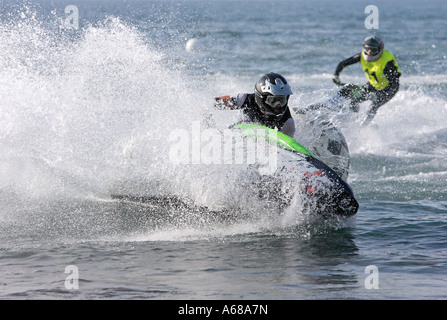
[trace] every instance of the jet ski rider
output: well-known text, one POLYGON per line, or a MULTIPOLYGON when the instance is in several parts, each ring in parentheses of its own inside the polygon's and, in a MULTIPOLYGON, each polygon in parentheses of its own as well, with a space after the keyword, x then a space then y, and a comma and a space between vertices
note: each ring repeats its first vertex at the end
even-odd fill
POLYGON ((388 51, 384 49, 384 42, 378 37, 373 35, 364 39, 362 52, 340 62, 335 70, 333 78, 333 82, 339 86, 343 86, 339 78, 340 73, 344 67, 360 62, 363 70, 369 82, 362 86, 353 90, 352 85, 347 85, 340 91, 340 95, 351 100, 351 109, 355 112, 359 112, 359 103, 369 100, 373 101, 362 124, 368 124, 374 117, 380 107, 392 99, 399 90, 399 78, 402 73, 394 56, 388 51))
POLYGON ((271 72, 262 76, 255 84, 254 93, 240 93, 236 96, 223 96, 214 98, 216 101, 214 105, 217 109, 229 109, 233 110, 242 109, 243 119, 244 122, 254 122, 267 127, 274 129, 276 128, 288 136, 293 137, 295 130, 295 123, 288 106, 288 101, 291 94, 293 94, 290 86, 282 75, 271 72))

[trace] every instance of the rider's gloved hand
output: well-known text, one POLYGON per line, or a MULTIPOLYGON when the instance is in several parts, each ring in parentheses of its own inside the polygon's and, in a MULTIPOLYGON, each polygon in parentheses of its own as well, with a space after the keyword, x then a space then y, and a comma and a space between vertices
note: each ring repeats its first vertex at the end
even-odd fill
POLYGON ((352 94, 354 98, 358 99, 362 97, 364 93, 364 91, 361 87, 357 88, 353 90, 352 89, 352 94))
POLYGON ((336 85, 341 86, 342 84, 340 80, 339 75, 335 75, 334 73, 332 80, 336 85))
POLYGON ((214 107, 220 110, 227 109, 234 109, 234 99, 230 96, 220 96, 222 97, 217 97, 213 98, 215 99, 214 107))

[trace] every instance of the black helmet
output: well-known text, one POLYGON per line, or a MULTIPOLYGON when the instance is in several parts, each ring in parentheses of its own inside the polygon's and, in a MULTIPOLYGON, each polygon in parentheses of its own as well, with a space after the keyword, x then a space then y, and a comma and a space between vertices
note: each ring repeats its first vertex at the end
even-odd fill
POLYGON ((285 113, 289 98, 292 93, 291 89, 285 78, 279 74, 271 72, 262 76, 257 82, 254 89, 255 95, 255 100, 260 109, 266 116, 271 117, 281 118, 285 113))
POLYGON ((370 36, 364 39, 362 54, 364 59, 368 62, 372 62, 376 61, 381 57, 384 47, 384 43, 379 37, 375 36, 370 36))

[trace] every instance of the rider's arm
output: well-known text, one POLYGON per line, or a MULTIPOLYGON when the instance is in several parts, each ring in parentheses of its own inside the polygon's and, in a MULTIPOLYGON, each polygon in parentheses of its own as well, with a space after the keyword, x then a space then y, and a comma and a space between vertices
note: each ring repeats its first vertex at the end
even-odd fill
POLYGON ((278 124, 278 128, 280 128, 280 131, 285 134, 293 138, 296 129, 295 126, 295 122, 291 114, 290 108, 288 106, 282 118, 278 124))
POLYGON ((384 74, 388 80, 390 82, 389 83, 388 87, 393 88, 398 88, 399 84, 399 78, 401 75, 393 61, 389 61, 386 65, 384 69, 384 74))
POLYGON ((334 73, 334 75, 338 76, 343 69, 344 67, 360 62, 361 54, 362 53, 359 53, 351 57, 340 62, 337 67, 334 73))
POLYGON ((284 124, 281 130, 281 132, 293 138, 296 129, 295 127, 295 123, 293 118, 288 118, 284 124))

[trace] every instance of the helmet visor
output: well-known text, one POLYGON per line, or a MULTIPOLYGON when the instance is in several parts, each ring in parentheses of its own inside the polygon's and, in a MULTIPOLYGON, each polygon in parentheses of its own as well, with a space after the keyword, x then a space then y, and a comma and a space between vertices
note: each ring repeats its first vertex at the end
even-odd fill
POLYGON ((380 50, 378 47, 371 46, 365 45, 363 47, 363 53, 367 56, 374 56, 378 54, 380 50))
POLYGON ((278 109, 280 110, 286 106, 288 101, 288 97, 287 95, 284 95, 280 96, 267 96, 265 100, 265 103, 273 109, 273 110, 278 109))

